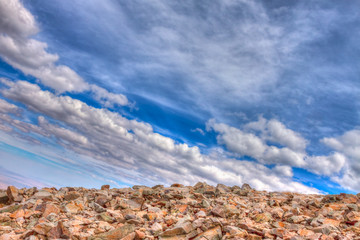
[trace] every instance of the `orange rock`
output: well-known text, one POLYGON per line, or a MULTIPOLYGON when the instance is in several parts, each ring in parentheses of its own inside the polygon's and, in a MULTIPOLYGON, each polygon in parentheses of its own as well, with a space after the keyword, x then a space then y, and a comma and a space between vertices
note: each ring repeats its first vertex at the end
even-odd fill
POLYGON ((44 211, 42 216, 46 218, 49 214, 53 213, 58 214, 60 213, 60 210, 56 205, 52 204, 46 204, 44 211))
POLYGON ((25 211, 22 209, 18 209, 17 211, 13 212, 10 216, 10 217, 15 219, 20 217, 24 217, 25 215, 25 211))
POLYGON ((136 233, 134 232, 129 234, 123 238, 120 239, 122 240, 134 240, 136 236, 136 233))
POLYGON ((358 200, 358 199, 357 197, 353 195, 347 194, 345 198, 342 200, 344 203, 351 204, 356 204, 358 200))
POLYGON ((330 206, 329 207, 336 211, 345 210, 347 209, 347 206, 344 204, 336 203, 332 203, 328 205, 330 206))
POLYGON ((260 236, 255 234, 249 234, 246 239, 249 240, 259 240, 264 239, 260 236))
POLYGON ((32 229, 39 234, 46 235, 54 226, 48 223, 40 223, 36 225, 34 225, 36 226, 32 229))
POLYGON ((333 240, 335 239, 331 236, 328 236, 323 234, 320 239, 321 240, 333 240))
POLYGON ((202 233, 198 235, 197 236, 194 240, 207 239, 221 239, 222 237, 222 231, 220 226, 217 226, 202 233))
POLYGON ((342 221, 331 219, 325 219, 323 223, 324 224, 332 225, 335 226, 339 226, 341 222, 342 221))
POLYGON ((24 210, 25 212, 24 218, 29 218, 34 214, 38 213, 36 210, 34 213, 34 211, 27 209, 24 210))
POLYGON ((84 207, 83 206, 81 203, 71 202, 66 205, 65 206, 65 211, 71 213, 76 213, 83 210, 84 207))
POLYGON ((284 226, 285 228, 285 226, 284 222, 278 222, 279 226, 283 228, 284 226))
POLYGON ((134 232, 135 230, 135 226, 133 225, 124 225, 108 232, 98 235, 99 239, 120 239, 126 237, 130 234, 134 232))
POLYGON ((176 210, 177 209, 180 211, 178 212, 185 213, 186 209, 187 211, 188 205, 180 205, 176 206, 176 210))
POLYGON ((139 239, 144 239, 145 237, 145 233, 141 231, 137 230, 135 230, 136 238, 139 239))
POLYGON ((285 229, 281 228, 273 228, 275 229, 271 229, 270 234, 275 235, 275 236, 283 238, 287 233, 287 231, 285 229))
POLYGON ((49 239, 62 239, 66 238, 66 239, 70 238, 71 234, 68 229, 65 228, 62 222, 59 222, 56 226, 50 229, 46 234, 49 239))
POLYGON ((183 187, 183 185, 178 183, 175 183, 171 185, 171 187, 175 187, 178 188, 183 187))
POLYGON ((346 214, 346 219, 351 222, 353 223, 358 222, 360 221, 360 213, 358 212, 352 211, 346 214))
POLYGON ((156 219, 157 218, 157 214, 152 212, 150 212, 146 214, 148 218, 150 221, 156 219))
POLYGON ((298 230, 298 233, 299 235, 304 237, 309 236, 314 234, 314 232, 305 228, 298 230))
POLYGON ((170 218, 172 219, 169 219, 165 220, 165 223, 169 226, 173 225, 175 223, 174 219, 170 218))

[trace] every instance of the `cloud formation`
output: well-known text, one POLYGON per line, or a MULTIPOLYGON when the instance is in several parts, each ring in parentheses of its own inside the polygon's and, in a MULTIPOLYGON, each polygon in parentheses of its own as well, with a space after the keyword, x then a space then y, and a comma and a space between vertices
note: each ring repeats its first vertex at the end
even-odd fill
MULTIPOLYGON (((211 183, 239 184, 246 182, 259 189, 315 192, 313 188, 297 182, 299 171, 305 172, 313 178, 328 179, 352 190, 358 190, 359 176, 358 121, 357 110, 360 102, 358 81, 359 71, 354 60, 359 53, 357 28, 360 22, 355 8, 339 2, 321 0, 315 3, 254 1, 188 1, 176 2, 161 0, 142 2, 136 0, 120 3, 110 0, 104 0, 101 5, 95 2, 81 1, 73 2, 71 7, 65 1, 24 2, 28 11, 19 0, 0 0, 0 69, 9 79, 0 79, 0 91, 4 99, 0 99, 0 130, 18 139, 24 139, 35 146, 53 144, 63 151, 87 160, 77 164, 94 176, 112 175, 107 180, 115 180, 133 184, 149 184, 179 181, 188 184, 205 180, 211 183), (144 105, 132 108, 134 101, 144 105), (118 108, 114 105, 131 107, 118 108), (207 133, 203 130, 206 123, 207 133)), ((63 158, 64 163, 72 165, 76 161, 63 158)))
MULTIPOLYGON (((267 120, 260 116, 258 121, 250 122, 246 124, 240 129, 221 123, 217 123, 212 119, 207 122, 207 131, 213 130, 218 134, 217 139, 218 143, 225 146, 227 150, 239 157, 248 156, 263 164, 279 164, 294 167, 302 168, 319 175, 335 177, 340 173, 347 161, 346 156, 339 151, 327 156, 309 156, 306 151, 307 140, 303 138, 300 134, 288 128, 276 119, 267 120), (257 132, 257 135, 251 131, 257 132)), ((324 139, 324 143, 331 142, 336 146, 340 145, 334 140, 324 139)))
POLYGON ((360 192, 360 134, 360 130, 355 129, 346 132, 342 135, 337 137, 327 138, 323 138, 322 142, 331 148, 345 155, 348 160, 345 164, 345 169, 344 167, 343 175, 335 178, 335 180, 343 186, 348 189, 352 189, 360 192))
POLYGON ((40 80, 42 84, 52 88, 58 93, 69 92, 75 92, 92 91, 95 99, 109 107, 117 104, 122 106, 130 104, 124 95, 111 93, 104 89, 95 85, 86 82, 73 70, 67 66, 55 64, 60 57, 56 54, 48 53, 46 43, 30 38, 39 31, 35 20, 31 13, 17 0, 9 0, 11 1, 0 0, 0 29, 1 33, 0 38, 0 56, 9 64, 25 73, 33 76, 40 80))
MULTIPOLYGON (((91 75, 98 76, 109 86, 123 86, 128 92, 141 95, 158 103, 180 110, 179 102, 188 106, 187 110, 195 115, 207 114, 218 118, 248 104, 253 104, 272 97, 273 92, 288 90, 283 88, 278 89, 282 74, 296 62, 302 59, 299 53, 306 45, 322 38, 331 26, 325 22, 338 19, 338 13, 332 8, 320 11, 312 11, 311 7, 304 6, 300 3, 295 7, 288 6, 268 8, 264 2, 242 1, 204 1, 176 3, 162 0, 145 2, 133 1, 119 4, 113 1, 104 1, 102 7, 95 4, 78 5, 73 9, 81 9, 75 11, 67 9, 66 5, 60 4, 59 8, 64 8, 79 19, 78 27, 84 26, 86 22, 92 26, 91 30, 83 32, 64 31, 60 34, 76 34, 77 37, 89 39, 89 44, 84 46, 75 41, 69 41, 69 45, 75 49, 82 49, 80 56, 94 54, 99 61, 91 62, 83 58, 87 65, 92 66, 90 70, 91 75), (109 75, 118 77, 116 82, 106 79, 109 75), (101 19, 92 16, 102 15, 101 19), (324 27, 319 28, 318 24, 324 27)), ((73 24, 70 19, 59 17, 58 21, 73 24)))
POLYGON ((47 91, 43 91, 37 85, 22 81, 12 82, 2 78, 2 82, 9 88, 1 90, 2 96, 24 104, 30 109, 67 125, 66 129, 48 121, 43 117, 38 117, 39 126, 44 133, 55 137, 64 147, 77 153, 88 156, 111 165, 116 169, 126 169, 132 172, 136 171, 136 177, 124 174, 122 181, 135 182, 138 177, 149 183, 164 182, 181 182, 187 184, 193 184, 199 181, 207 181, 213 184, 220 182, 231 185, 248 182, 259 189, 284 190, 308 192, 316 192, 316 190, 291 180, 292 175, 291 168, 283 166, 276 166, 276 172, 260 164, 246 161, 239 161, 214 152, 209 155, 202 154, 198 147, 191 147, 186 144, 178 143, 171 139, 154 132, 151 126, 145 123, 127 119, 117 114, 104 109, 97 109, 89 106, 83 102, 64 96, 57 96, 47 91), (187 176, 185 180, 183 176, 187 176))

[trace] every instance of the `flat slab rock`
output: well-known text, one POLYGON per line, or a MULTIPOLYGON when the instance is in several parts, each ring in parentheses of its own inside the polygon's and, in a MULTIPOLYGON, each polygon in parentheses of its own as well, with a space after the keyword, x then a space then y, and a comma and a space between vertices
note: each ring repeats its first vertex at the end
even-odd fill
POLYGON ((33 240, 59 239, 96 240, 108 240, 112 239, 127 240, 153 239, 170 240, 188 240, 257 239, 284 239, 291 240, 312 239, 317 240, 360 239, 360 194, 318 195, 311 195, 286 192, 276 192, 256 191, 247 184, 240 186, 226 186, 222 184, 211 186, 205 183, 198 183, 193 186, 185 186, 175 183, 168 187, 161 185, 151 187, 138 185, 131 188, 118 189, 105 185, 98 189, 87 189, 79 187, 28 189, 18 189, 12 186, 0 191, 0 240, 20 239, 33 240))

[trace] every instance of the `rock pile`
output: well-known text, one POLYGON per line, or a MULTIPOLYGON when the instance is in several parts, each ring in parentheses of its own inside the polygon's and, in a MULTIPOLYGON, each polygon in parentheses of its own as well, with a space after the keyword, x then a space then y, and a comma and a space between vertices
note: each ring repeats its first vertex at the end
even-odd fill
POLYGON ((345 239, 360 239, 360 195, 345 194, 335 195, 312 195, 284 192, 274 192, 256 191, 246 184, 241 187, 237 186, 230 187, 220 184, 215 187, 202 183, 198 183, 194 186, 184 186, 180 184, 173 184, 170 188, 159 185, 153 187, 139 186, 121 189, 112 189, 107 185, 102 186, 101 190, 91 189, 66 187, 58 190, 54 188, 44 188, 40 190, 35 188, 25 189, 18 189, 12 186, 5 190, 0 190, 0 240, 17 239, 37 240, 42 239, 120 239, 127 240, 150 239, 175 240, 188 239, 203 240, 238 239, 287 239, 291 240, 308 239, 336 240, 345 239))

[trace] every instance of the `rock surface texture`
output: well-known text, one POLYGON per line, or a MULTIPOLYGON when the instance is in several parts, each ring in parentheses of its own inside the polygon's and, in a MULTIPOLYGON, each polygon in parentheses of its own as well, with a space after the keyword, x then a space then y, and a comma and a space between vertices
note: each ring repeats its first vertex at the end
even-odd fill
POLYGON ((108 185, 104 185, 101 190, 69 187, 59 189, 51 188, 35 189, 18 189, 12 186, 5 190, 0 190, 0 240, 21 239, 33 240, 44 239, 84 239, 103 240, 112 239, 135 240, 146 239, 179 240, 191 239, 199 240, 242 239, 279 239, 298 240, 303 239, 320 240, 360 239, 360 195, 345 194, 333 195, 312 195, 284 192, 274 192, 256 191, 246 184, 241 187, 237 186, 230 187, 220 184, 215 187, 202 183, 198 183, 194 186, 184 186, 180 184, 174 184, 169 187, 158 185, 153 187, 135 186, 131 188, 111 189, 108 185))

